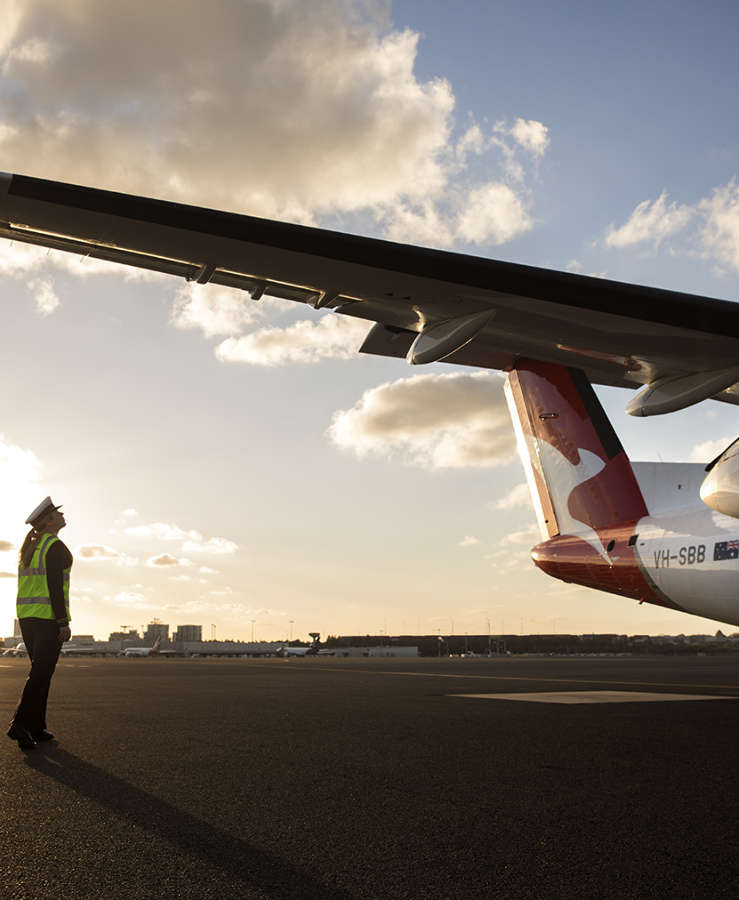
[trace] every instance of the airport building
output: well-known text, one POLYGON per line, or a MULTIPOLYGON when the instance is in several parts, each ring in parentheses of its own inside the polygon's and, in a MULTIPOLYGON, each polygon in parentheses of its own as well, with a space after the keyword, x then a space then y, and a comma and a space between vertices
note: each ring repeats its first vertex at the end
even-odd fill
POLYGON ((154 620, 147 625, 144 635, 144 644, 153 644, 159 637, 163 645, 169 643, 169 624, 162 623, 157 620, 154 620))
POLYGON ((111 641, 118 641, 139 642, 141 639, 138 631, 131 629, 130 630, 110 632, 108 640, 111 641))
POLYGON ((273 656, 284 644, 280 642, 249 642, 225 640, 221 641, 213 640, 209 641, 192 641, 184 642, 176 648, 188 656, 213 656, 234 657, 257 656, 273 656))
POLYGON ((198 642, 202 641, 202 625, 180 625, 174 633, 173 636, 173 640, 175 643, 184 642, 198 642))
POLYGON ((389 645, 387 646, 376 646, 372 647, 362 646, 342 646, 322 648, 322 655, 331 655, 339 657, 380 657, 384 658, 397 657, 401 657, 414 658, 420 656, 419 646, 409 646, 389 645))

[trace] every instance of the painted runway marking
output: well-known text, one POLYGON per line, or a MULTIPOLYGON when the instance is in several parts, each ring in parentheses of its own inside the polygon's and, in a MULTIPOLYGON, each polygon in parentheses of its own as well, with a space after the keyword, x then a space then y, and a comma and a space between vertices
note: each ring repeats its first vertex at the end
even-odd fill
POLYGON ((739 699, 739 697, 733 697, 722 695, 679 694, 617 691, 573 691, 569 692, 498 693, 473 693, 448 695, 454 697, 564 704, 583 704, 606 703, 684 701, 730 699, 739 699))
POLYGON ((680 682, 659 682, 628 680, 617 680, 609 678, 590 678, 586 679, 565 677, 554 678, 535 675, 526 676, 504 675, 436 673, 426 672, 413 672, 378 670, 342 667, 338 666, 313 666, 313 668, 325 671, 335 671, 360 672, 364 674, 383 675, 396 675, 416 677, 446 678, 459 679, 479 679, 501 681, 515 681, 578 684, 603 684, 666 687, 732 690, 737 691, 739 685, 694 683, 680 682))
MULTIPOLYGON (((725 690, 737 692, 739 684, 723 684, 680 682, 668 682, 606 678, 546 677, 535 675, 495 675, 472 673, 463 674, 458 673, 413 672, 405 671, 374 669, 341 665, 325 665, 312 660, 306 666, 304 672, 319 672, 332 675, 337 672, 374 675, 403 676, 426 678, 442 678, 505 681, 536 683, 600 685, 627 685, 643 687, 712 690, 725 690)), ((260 669, 274 672, 276 667, 283 671, 296 671, 299 667, 291 664, 283 666, 283 661, 277 666, 272 662, 263 662, 249 661, 249 670, 260 669)))

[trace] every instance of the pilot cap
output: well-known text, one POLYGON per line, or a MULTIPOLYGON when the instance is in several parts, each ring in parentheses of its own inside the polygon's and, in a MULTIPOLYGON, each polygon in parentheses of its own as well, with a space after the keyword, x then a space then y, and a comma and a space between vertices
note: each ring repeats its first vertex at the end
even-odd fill
POLYGON ((57 510, 61 508, 61 506, 55 506, 48 495, 30 514, 25 521, 25 523, 34 526, 45 518, 51 510, 57 510))

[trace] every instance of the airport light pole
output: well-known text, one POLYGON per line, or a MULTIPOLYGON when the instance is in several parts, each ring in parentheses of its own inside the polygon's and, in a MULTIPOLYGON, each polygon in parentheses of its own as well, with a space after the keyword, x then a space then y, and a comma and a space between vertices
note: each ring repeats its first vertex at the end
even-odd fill
POLYGON ((251 619, 251 642, 254 643, 254 633, 255 619, 251 619))

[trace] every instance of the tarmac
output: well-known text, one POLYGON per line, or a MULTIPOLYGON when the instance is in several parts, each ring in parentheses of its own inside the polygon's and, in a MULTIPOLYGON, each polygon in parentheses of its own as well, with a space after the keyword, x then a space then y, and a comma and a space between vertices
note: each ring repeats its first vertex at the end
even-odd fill
MULTIPOLYGON (((718 657, 422 659, 62 659, 52 684, 48 725, 58 739, 25 754, 7 738, 0 745, 0 898, 557 898, 739 898, 739 655, 718 657)), ((28 660, 4 658, 0 663, 0 702, 9 720, 26 676, 28 660)))

